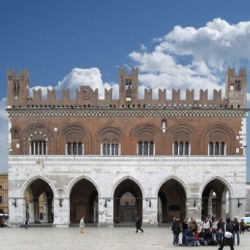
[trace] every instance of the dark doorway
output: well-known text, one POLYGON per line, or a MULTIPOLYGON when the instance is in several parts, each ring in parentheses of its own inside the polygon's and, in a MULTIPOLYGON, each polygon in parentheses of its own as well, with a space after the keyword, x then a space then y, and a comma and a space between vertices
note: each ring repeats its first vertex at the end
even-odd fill
POLYGON ((119 184, 114 193, 114 223, 128 224, 132 224, 136 221, 136 217, 138 216, 142 218, 142 193, 140 187, 133 181, 129 179, 125 180, 119 184))
POLYGON ((184 189, 182 185, 177 181, 173 179, 166 181, 161 187, 158 194, 158 222, 159 224, 164 223, 168 223, 172 222, 174 217, 179 217, 181 221, 182 220, 186 217, 186 194, 184 189))
POLYGON ((72 189, 70 196, 70 219, 71 223, 79 223, 80 220, 83 215, 84 218, 85 223, 98 223, 98 193, 94 185, 89 181, 85 179, 82 179, 76 183, 72 189))

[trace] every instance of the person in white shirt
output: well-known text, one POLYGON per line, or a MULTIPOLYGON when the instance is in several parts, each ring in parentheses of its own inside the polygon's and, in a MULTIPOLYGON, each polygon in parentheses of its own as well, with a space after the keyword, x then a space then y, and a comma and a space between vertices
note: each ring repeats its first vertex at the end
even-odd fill
POLYGON ((84 217, 83 216, 80 220, 79 229, 80 227, 80 233, 84 233, 84 229, 85 225, 84 221, 84 217))

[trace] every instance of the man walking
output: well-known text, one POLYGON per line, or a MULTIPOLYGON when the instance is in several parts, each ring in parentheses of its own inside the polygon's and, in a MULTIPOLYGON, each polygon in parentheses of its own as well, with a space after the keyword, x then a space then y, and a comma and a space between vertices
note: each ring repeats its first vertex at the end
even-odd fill
POLYGON ((138 216, 137 215, 136 224, 135 222, 136 228, 136 232, 137 234, 139 229, 141 232, 144 232, 142 228, 141 229, 142 223, 142 221, 140 217, 138 216))

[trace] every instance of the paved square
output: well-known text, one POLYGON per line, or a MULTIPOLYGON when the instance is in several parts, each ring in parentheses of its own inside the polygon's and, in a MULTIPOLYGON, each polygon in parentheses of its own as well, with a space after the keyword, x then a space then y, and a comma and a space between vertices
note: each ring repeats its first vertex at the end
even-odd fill
MULTIPOLYGON (((144 233, 135 233, 135 228, 86 228, 84 234, 80 234, 79 229, 75 228, 57 229, 59 228, 29 228, 26 230, 23 228, 5 228, 0 230, 1 249, 6 250, 58 250, 56 249, 65 250, 104 250, 137 250, 142 249, 155 250, 188 249, 192 248, 204 250, 208 250, 217 249, 217 246, 183 247, 172 247, 172 231, 168 228, 144 228, 144 233)), ((241 235, 241 243, 239 246, 235 246, 235 250, 250 250, 250 232, 247 232, 243 235, 241 235)), ((228 246, 223 249, 229 249, 228 246)))

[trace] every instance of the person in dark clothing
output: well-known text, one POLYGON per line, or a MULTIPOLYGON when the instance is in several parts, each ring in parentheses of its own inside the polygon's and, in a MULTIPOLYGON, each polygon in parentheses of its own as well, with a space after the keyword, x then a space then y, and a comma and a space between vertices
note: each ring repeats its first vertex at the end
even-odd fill
POLYGON ((240 234, 239 230, 240 232, 240 226, 239 222, 237 218, 234 218, 233 224, 234 232, 234 241, 236 236, 237 240, 237 245, 241 244, 240 243, 240 237, 239 232, 240 234))
POLYGON ((139 229, 141 232, 144 232, 142 228, 141 229, 142 223, 142 221, 140 217, 138 216, 136 220, 136 224, 135 222, 136 228, 136 232, 137 234, 139 229))
POLYGON ((185 240, 184 233, 186 230, 187 228, 188 230, 188 224, 187 219, 184 219, 182 223, 182 243, 185 244, 185 240))
POLYGON ((233 224, 231 222, 230 218, 227 218, 226 221, 225 228, 224 226, 223 233, 223 239, 222 239, 220 247, 219 246, 218 250, 222 250, 224 247, 226 245, 230 246, 230 250, 234 250, 234 239, 233 235, 234 231, 233 224), (230 233, 231 233, 231 237, 226 237, 225 232, 230 233))
POLYGON ((245 227, 245 223, 243 219, 241 219, 240 222, 240 235, 241 233, 244 234, 246 228, 245 227))
POLYGON ((181 231, 181 227, 179 218, 178 217, 174 219, 173 223, 171 229, 172 227, 173 237, 173 245, 179 245, 179 235, 181 231))
POLYGON ((194 237, 193 230, 191 228, 187 228, 184 232, 183 234, 184 234, 185 243, 183 244, 186 244, 190 246, 193 246, 195 241, 196 241, 196 238, 194 237))

